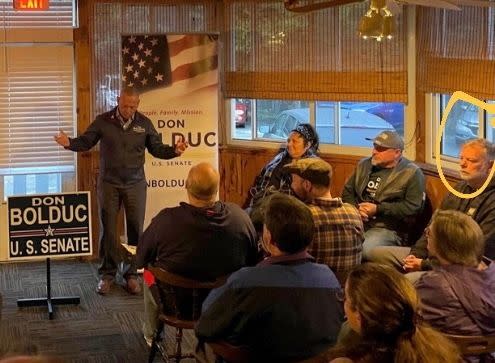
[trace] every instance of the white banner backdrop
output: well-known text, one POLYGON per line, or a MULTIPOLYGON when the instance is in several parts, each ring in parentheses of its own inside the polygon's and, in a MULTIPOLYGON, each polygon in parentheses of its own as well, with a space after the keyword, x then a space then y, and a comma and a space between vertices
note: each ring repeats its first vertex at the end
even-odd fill
POLYGON ((145 171, 148 185, 145 228, 156 214, 165 207, 172 207, 183 201, 187 201, 185 182, 189 169, 194 165, 204 161, 209 162, 218 167, 218 143, 217 139, 218 117, 218 36, 210 34, 150 34, 148 35, 127 35, 122 37, 122 76, 123 84, 129 87, 135 87, 141 90, 139 111, 150 118, 165 144, 174 145, 178 138, 183 137, 189 142, 189 147, 181 157, 168 160, 160 160, 146 153, 145 171))

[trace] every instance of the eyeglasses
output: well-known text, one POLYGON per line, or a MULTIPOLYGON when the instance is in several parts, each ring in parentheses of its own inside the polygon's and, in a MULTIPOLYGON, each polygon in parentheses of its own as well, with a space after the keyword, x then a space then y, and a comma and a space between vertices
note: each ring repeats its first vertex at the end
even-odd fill
POLYGON ((345 290, 343 289, 341 289, 336 291, 336 296, 337 300, 341 302, 345 302, 346 300, 345 290))
POLYGON ((383 152, 387 150, 389 150, 389 148, 378 145, 377 144, 373 144, 374 149, 378 152, 383 152))
POLYGON ((431 231, 429 226, 427 226, 424 230, 425 237, 428 239, 431 237, 431 231))

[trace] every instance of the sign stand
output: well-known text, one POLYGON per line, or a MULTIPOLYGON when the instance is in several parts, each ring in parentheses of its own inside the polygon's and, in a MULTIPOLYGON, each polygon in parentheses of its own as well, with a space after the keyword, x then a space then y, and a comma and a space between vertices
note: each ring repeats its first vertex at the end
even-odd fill
POLYGON ((48 308, 49 319, 52 320, 53 318, 53 305, 80 304, 80 296, 58 297, 51 297, 51 286, 50 263, 50 258, 46 258, 46 268, 47 286, 46 284, 47 296, 44 298, 22 299, 17 299, 17 306, 20 307, 45 306, 45 304, 48 308))

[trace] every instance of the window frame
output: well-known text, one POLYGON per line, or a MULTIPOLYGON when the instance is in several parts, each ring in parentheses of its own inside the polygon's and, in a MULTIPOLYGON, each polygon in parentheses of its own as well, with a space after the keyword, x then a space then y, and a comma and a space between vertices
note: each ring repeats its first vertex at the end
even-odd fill
MULTIPOLYGON (((233 99, 226 99, 224 104, 226 124, 227 140, 227 145, 236 146, 259 148, 278 150, 285 140, 276 141, 272 139, 264 139, 251 136, 251 139, 238 139, 233 137, 234 120, 233 119, 234 115, 232 112, 233 99)), ((371 152, 370 148, 364 147, 344 145, 320 143, 320 153, 325 154, 345 155, 367 157, 371 152)), ((414 133, 414 128, 407 127, 410 112, 409 111, 410 106, 404 104, 404 133, 405 145, 404 156, 412 160, 415 158, 415 142, 407 142, 414 133)), ((309 101, 310 124, 315 128, 315 113, 316 101, 309 101)), ((335 127, 340 130, 339 118, 340 114, 339 108, 336 108, 336 119, 335 127)), ((251 121, 250 125, 251 131, 251 135, 256 135, 255 123, 251 121)), ((339 143, 340 137, 340 131, 335 134, 335 141, 339 143)), ((251 113, 255 114, 255 102, 251 113)))
MULTIPOLYGON (((425 138, 427 141, 425 147, 426 152, 425 159, 426 163, 436 165, 436 159, 435 151, 436 137, 440 127, 441 117, 440 119, 441 111, 441 97, 446 94, 432 93, 425 94, 425 138)), ((441 164, 442 168, 450 169, 458 172, 460 170, 459 161, 459 157, 455 157, 447 155, 441 154, 441 164)), ((487 114, 485 110, 480 109, 478 113, 478 137, 486 138, 486 132, 487 114)))

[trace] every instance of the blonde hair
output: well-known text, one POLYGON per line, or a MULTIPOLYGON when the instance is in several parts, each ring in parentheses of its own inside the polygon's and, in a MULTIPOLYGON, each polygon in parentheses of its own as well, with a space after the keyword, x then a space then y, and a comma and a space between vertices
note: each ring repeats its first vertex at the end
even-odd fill
POLYGON ((367 263, 358 266, 350 272, 347 281, 348 303, 351 309, 359 313, 361 322, 360 339, 344 346, 340 346, 329 352, 330 356, 341 355, 360 362, 380 362, 415 363, 428 362, 445 363, 460 362, 460 355, 457 347, 440 333, 421 322, 418 315, 419 299, 414 286, 401 274, 393 268, 373 263, 367 263))
POLYGON ((437 210, 434 214, 429 228, 433 240, 435 252, 443 259, 450 263, 475 267, 480 263, 483 255, 485 244, 485 237, 478 223, 464 213, 453 210, 437 210))

